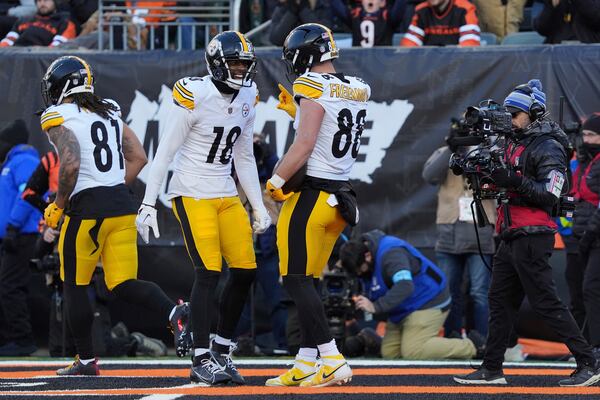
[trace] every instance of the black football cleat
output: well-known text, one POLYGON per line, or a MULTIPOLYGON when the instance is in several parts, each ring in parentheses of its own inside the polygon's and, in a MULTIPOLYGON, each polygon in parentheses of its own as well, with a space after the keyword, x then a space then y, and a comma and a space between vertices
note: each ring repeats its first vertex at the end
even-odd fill
POLYGON ((177 357, 185 357, 193 347, 191 331, 190 332, 191 325, 189 324, 190 318, 190 308, 189 303, 179 300, 172 318, 169 320, 169 326, 174 336, 174 344, 177 357))
POLYGON ((202 386, 210 386, 225 385, 231 381, 231 377, 220 368, 213 360, 210 356, 209 357, 200 359, 197 356, 194 360, 194 364, 190 371, 190 378, 191 382, 202 386))
POLYGON ((56 371, 57 375, 62 376, 96 376, 100 375, 99 369, 97 364, 97 360, 94 361, 85 365, 80 362, 78 354, 74 362, 69 366, 60 369, 56 371))
POLYGON ((216 351, 211 350, 211 356, 213 360, 219 367, 222 371, 228 374, 231 378, 232 383, 239 385, 245 385, 245 379, 241 375, 233 363, 231 355, 235 347, 232 345, 229 354, 222 354, 216 351))

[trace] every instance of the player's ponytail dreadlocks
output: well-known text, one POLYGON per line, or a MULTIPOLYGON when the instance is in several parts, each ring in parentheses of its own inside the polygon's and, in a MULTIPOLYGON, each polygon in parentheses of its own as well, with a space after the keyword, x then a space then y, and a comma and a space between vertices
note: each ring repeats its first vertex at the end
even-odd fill
POLYGON ((76 93, 69 96, 77 106, 81 109, 85 109, 97 114, 101 117, 105 119, 110 119, 110 112, 116 112, 120 109, 114 104, 101 98, 93 93, 86 92, 84 93, 76 93))

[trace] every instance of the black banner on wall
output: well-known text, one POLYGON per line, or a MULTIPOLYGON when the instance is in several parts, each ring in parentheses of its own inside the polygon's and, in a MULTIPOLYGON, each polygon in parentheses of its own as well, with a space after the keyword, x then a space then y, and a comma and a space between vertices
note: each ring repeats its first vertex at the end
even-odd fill
MULTIPOLYGON (((352 174, 361 210, 360 231, 378 228, 400 236, 420 247, 431 247, 435 240, 435 222, 436 188, 425 184, 421 177, 422 166, 429 155, 443 143, 451 117, 460 115, 468 105, 475 105, 482 99, 493 98, 500 102, 513 87, 534 78, 542 79, 551 116, 557 120, 560 96, 566 96, 566 120, 572 120, 600 109, 600 46, 539 46, 521 49, 516 47, 391 49, 344 49, 335 65, 340 72, 361 77, 371 85, 372 93, 360 153, 352 174)), ((139 136, 151 161, 163 131, 168 127, 171 87, 180 77, 206 75, 203 52, 156 52, 107 53, 95 52, 76 53, 91 64, 96 76, 98 95, 116 100, 123 108, 123 118, 139 136)), ((33 113, 41 108, 40 80, 47 66, 62 53, 32 52, 28 50, 10 49, 0 51, 0 92, 3 96, 0 112, 0 127, 17 118, 25 118, 31 129, 31 142, 43 151, 49 146, 39 127, 39 119, 33 113)), ((279 81, 290 88, 280 56, 280 50, 259 49, 259 71, 256 79, 261 95, 254 129, 266 133, 272 145, 281 155, 294 138, 289 116, 276 108, 279 81)), ((161 195, 159 224, 161 232, 160 245, 183 244, 180 231, 165 199, 161 195)), ((134 189, 141 199, 148 170, 146 166, 134 189)))

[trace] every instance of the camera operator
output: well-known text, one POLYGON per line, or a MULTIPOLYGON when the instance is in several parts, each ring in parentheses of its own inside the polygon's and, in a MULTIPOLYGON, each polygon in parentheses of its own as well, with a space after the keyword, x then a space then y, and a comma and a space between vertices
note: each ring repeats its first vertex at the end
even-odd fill
POLYGON ((590 344, 594 347, 593 351, 596 358, 600 360, 600 316, 598 312, 600 308, 600 240, 600 213, 599 209, 600 185, 600 113, 590 115, 582 126, 583 142, 579 149, 579 157, 580 163, 574 175, 575 189, 575 196, 579 200, 574 213, 573 233, 579 239, 578 248, 579 257, 578 270, 582 271, 583 282, 579 281, 568 281, 571 293, 581 293, 584 305, 590 344))
POLYGON ((446 276, 438 267, 407 242, 378 230, 374 230, 362 235, 359 240, 348 241, 340 248, 340 259, 343 266, 350 274, 357 275, 363 282, 367 296, 358 296, 355 300, 356 308, 375 314, 387 314, 388 321, 381 348, 383 358, 425 359, 425 360, 450 358, 459 359, 472 359, 483 350, 484 338, 475 331, 470 332, 469 339, 451 339, 439 337, 438 334, 447 316, 451 301, 448 290, 446 276))
MULTIPOLYGON (((472 320, 472 328, 478 331, 483 337, 487 336, 488 310, 488 294, 490 275, 487 265, 491 265, 492 256, 495 250, 493 224, 478 228, 477 232, 473 229, 474 217, 470 207, 473 200, 473 194, 466 177, 453 174, 448 165, 452 153, 469 151, 470 147, 462 146, 460 140, 468 136, 468 130, 463 121, 453 120, 450 133, 446 140, 448 145, 440 148, 431 155, 425 164, 422 175, 426 182, 433 185, 439 185, 437 210, 436 214, 437 238, 435 246, 436 256, 439 265, 448 276, 449 286, 452 302, 449 314, 444 324, 445 337, 461 337, 465 312, 465 302, 463 292, 465 280, 469 283, 469 295, 473 305, 471 314, 472 320)), ((483 205, 487 216, 491 219, 495 214, 494 200, 483 200, 483 205)))
POLYGON ((485 356, 481 368, 469 374, 453 377, 456 382, 464 384, 507 384, 502 369, 503 360, 508 338, 525 294, 534 309, 567 346, 577 360, 577 367, 570 377, 559 382, 559 386, 588 386, 600 380, 600 372, 590 346, 583 337, 575 321, 565 305, 559 299, 548 260, 552 252, 555 232, 557 227, 551 215, 553 210, 558 204, 565 185, 567 166, 567 137, 557 124, 546 117, 546 99, 540 80, 531 80, 527 84, 518 86, 505 98, 504 105, 512 117, 512 131, 506 138, 504 157, 505 165, 494 166, 490 174, 497 187, 507 190, 499 208, 496 228, 500 235, 501 241, 494 258, 491 284, 489 294, 490 317, 485 356))

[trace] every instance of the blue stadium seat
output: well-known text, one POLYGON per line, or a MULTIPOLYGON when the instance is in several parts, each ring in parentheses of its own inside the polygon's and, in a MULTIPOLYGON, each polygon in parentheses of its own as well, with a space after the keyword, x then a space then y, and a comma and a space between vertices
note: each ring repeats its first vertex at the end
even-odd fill
POLYGON ((392 46, 399 46, 402 39, 404 35, 403 33, 394 33, 393 35, 392 42, 392 46))
POLYGON ((480 36, 481 38, 481 44, 482 46, 491 45, 497 45, 498 41, 497 37, 494 33, 488 32, 481 32, 480 36))
POLYGON ((540 35, 536 32, 530 31, 532 32, 518 32, 510 34, 504 37, 501 43, 503 45, 522 45, 543 44, 545 37, 540 35))
POLYGON ((339 48, 348 48, 352 47, 352 34, 350 33, 339 33, 335 32, 334 35, 335 40, 336 44, 339 48))

